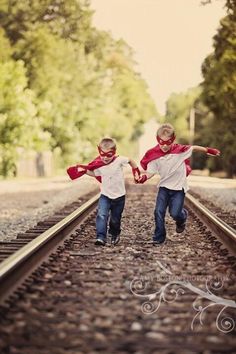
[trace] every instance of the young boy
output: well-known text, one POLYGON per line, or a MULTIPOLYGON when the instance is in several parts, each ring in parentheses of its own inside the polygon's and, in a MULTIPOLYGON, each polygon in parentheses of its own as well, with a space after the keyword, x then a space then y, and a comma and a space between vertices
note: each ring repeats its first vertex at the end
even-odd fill
POLYGON ((122 168, 128 164, 132 167, 133 176, 136 182, 137 182, 140 176, 140 172, 135 161, 127 157, 119 156, 116 155, 116 143, 114 139, 108 137, 101 140, 98 147, 99 156, 88 165, 78 165, 70 167, 67 171, 71 179, 77 178, 84 174, 97 178, 101 183, 101 194, 98 205, 98 210, 96 220, 96 233, 97 235, 95 245, 100 245, 104 246, 106 244, 107 228, 109 222, 109 233, 111 237, 111 242, 114 246, 119 242, 121 229, 121 218, 125 203, 125 185, 123 172, 122 168))
POLYGON ((156 201, 156 205, 154 214, 155 218, 155 230, 153 238, 153 245, 159 245, 163 244, 166 238, 165 219, 166 210, 169 206, 169 213, 176 223, 176 232, 181 233, 184 231, 188 214, 186 209, 184 207, 184 202, 185 194, 188 189, 187 182, 187 176, 191 171, 188 160, 194 151, 204 152, 210 155, 220 155, 220 151, 216 149, 206 147, 174 144, 175 136, 174 127, 170 124, 163 124, 157 131, 157 137, 158 145, 152 149, 148 150, 142 159, 140 163, 144 170, 147 170, 147 174, 143 175, 139 178, 138 183, 143 183, 148 179, 152 178, 157 172, 160 176, 159 189, 156 201))

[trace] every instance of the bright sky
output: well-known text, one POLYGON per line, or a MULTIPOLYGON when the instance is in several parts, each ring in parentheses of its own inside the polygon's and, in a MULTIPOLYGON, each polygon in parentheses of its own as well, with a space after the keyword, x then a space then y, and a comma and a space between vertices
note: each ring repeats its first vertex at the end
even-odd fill
POLYGON ((223 8, 224 0, 214 0, 212 4, 204 6, 200 6, 200 0, 91 0, 91 6, 95 11, 93 23, 97 28, 109 31, 115 39, 123 38, 135 51, 135 59, 138 63, 138 70, 147 82, 151 94, 156 104, 158 111, 163 115, 165 111, 165 102, 172 92, 181 92, 195 86, 202 81, 201 70, 201 65, 204 59, 212 50, 212 38, 215 34, 220 20, 226 13, 223 8))

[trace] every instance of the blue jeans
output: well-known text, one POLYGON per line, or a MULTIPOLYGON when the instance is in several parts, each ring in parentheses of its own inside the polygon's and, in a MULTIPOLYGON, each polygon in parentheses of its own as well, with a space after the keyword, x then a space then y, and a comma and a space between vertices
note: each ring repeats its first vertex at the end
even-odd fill
POLYGON ((112 236, 116 236, 120 234, 121 230, 120 226, 121 222, 122 213, 124 209, 125 201, 125 195, 117 198, 116 199, 112 199, 104 195, 101 195, 99 201, 98 206, 98 210, 96 220, 96 229, 97 237, 106 241, 108 221, 109 219, 109 232, 112 236))
POLYGON ((187 211, 183 208, 184 202, 185 194, 184 190, 171 190, 164 187, 160 187, 159 190, 156 201, 156 205, 154 214, 155 218, 155 232, 153 237, 153 241, 164 242, 166 237, 165 220, 165 216, 167 208, 169 207, 169 212, 171 217, 175 220, 177 224, 181 224, 185 222, 187 218, 187 211))

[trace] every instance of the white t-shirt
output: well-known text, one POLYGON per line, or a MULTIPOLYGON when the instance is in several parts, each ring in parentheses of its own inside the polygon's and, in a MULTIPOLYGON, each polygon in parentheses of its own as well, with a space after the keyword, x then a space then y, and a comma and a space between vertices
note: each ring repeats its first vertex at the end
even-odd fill
POLYGON ((180 190, 184 189, 185 193, 189 189, 187 184, 186 171, 186 167, 184 161, 189 158, 192 154, 193 149, 192 145, 187 151, 176 154, 172 154, 170 153, 163 156, 148 163, 147 172, 152 173, 159 173, 160 177, 159 187, 165 187, 172 190, 180 190))
POLYGON ((128 164, 129 160, 129 158, 121 156, 118 156, 114 161, 107 165, 106 165, 94 170, 95 175, 98 176, 102 176, 101 193, 104 195, 112 199, 115 199, 122 196, 126 194, 124 177, 122 168, 128 164))

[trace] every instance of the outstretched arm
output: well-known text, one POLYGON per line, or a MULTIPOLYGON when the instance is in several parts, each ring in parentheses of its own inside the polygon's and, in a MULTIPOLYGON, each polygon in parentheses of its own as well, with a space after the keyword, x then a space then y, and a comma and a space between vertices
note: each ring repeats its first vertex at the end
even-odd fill
POLYGON ((88 170, 86 170, 86 174, 92 177, 96 178, 97 181, 101 183, 102 183, 102 179, 101 176, 95 174, 94 171, 88 170))
POLYGON ((193 150, 194 151, 203 152, 207 153, 207 149, 205 147, 201 146, 194 145, 192 146, 193 150))
POLYGON ((195 145, 191 146, 193 147, 193 151, 205 152, 206 153, 209 155, 218 156, 220 155, 220 151, 217 149, 208 147, 204 147, 195 145))

